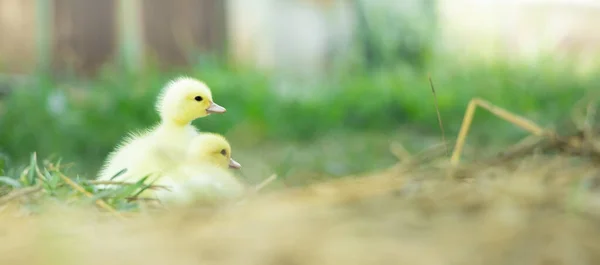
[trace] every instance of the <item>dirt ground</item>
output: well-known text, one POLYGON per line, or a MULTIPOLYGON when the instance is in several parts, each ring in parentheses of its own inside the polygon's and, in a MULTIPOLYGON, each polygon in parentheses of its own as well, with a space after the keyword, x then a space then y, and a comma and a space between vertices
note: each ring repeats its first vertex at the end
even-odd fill
POLYGON ((49 202, 41 215, 30 215, 17 203, 3 206, 0 216, 0 264, 319 264, 598 264, 600 260, 600 197, 597 190, 600 182, 600 169, 593 160, 557 155, 532 155, 494 165, 480 163, 465 165, 452 172, 444 161, 416 164, 405 163, 374 175, 349 177, 300 188, 264 192, 239 202, 216 208, 199 206, 134 214, 123 221, 89 206, 80 208, 49 202))

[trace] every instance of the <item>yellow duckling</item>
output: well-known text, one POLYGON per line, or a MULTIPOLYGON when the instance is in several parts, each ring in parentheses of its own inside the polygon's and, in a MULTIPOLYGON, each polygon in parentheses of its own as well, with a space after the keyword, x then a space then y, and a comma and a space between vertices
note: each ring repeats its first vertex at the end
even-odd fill
POLYGON ((165 86, 158 97, 156 107, 161 119, 159 123, 146 131, 130 133, 117 147, 114 151, 109 154, 103 167, 100 171, 97 179, 105 181, 110 180, 118 173, 125 169, 124 173, 113 179, 115 181, 129 181, 130 177, 140 178, 150 174, 164 172, 174 167, 185 154, 188 145, 198 133, 197 129, 190 123, 194 120, 215 113, 224 113, 226 109, 213 102, 211 91, 205 83, 189 77, 180 77, 172 81, 165 86))
POLYGON ((201 133, 193 139, 188 150, 186 157, 178 167, 162 176, 160 176, 154 184, 157 185, 168 186, 171 191, 161 190, 147 190, 146 196, 150 193, 154 193, 161 202, 169 204, 184 204, 196 201, 213 202, 211 201, 226 199, 234 199, 244 194, 246 190, 246 186, 235 177, 229 169, 238 169, 242 166, 231 157, 231 147, 227 140, 221 135, 212 133, 201 133))

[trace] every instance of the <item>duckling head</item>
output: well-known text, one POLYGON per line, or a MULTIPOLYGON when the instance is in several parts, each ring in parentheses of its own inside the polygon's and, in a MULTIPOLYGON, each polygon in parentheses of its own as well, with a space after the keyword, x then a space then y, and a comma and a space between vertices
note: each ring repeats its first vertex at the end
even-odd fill
POLYGON ((213 113, 222 113, 227 112, 225 108, 216 104, 213 100, 211 91, 205 83, 195 79, 187 77, 180 77, 171 81, 163 90, 159 96, 157 101, 156 108, 164 122, 172 122, 182 126, 190 123, 195 119, 207 116, 213 113))
POLYGON ((200 162, 216 166, 220 168, 226 169, 228 168, 237 169, 241 168, 241 165, 231 157, 231 147, 228 141, 222 135, 211 133, 202 133, 193 139, 188 148, 189 148, 188 157, 195 163, 200 162))

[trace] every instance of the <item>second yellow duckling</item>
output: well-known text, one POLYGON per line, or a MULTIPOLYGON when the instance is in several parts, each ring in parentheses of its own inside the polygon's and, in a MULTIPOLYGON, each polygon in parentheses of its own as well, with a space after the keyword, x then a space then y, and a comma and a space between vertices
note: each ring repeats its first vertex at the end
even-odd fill
POLYGON ((161 119, 160 123, 147 131, 132 133, 109 155, 97 179, 103 181, 111 180, 118 173, 125 169, 125 173, 113 179, 115 181, 129 181, 131 177, 140 178, 153 173, 160 174, 173 168, 185 154, 188 145, 194 136, 198 135, 198 130, 190 123, 195 119, 207 116, 213 113, 224 113, 226 109, 213 102, 211 90, 204 82, 188 77, 180 77, 167 84, 158 97, 156 108, 160 115, 161 119))
POLYGON ((149 191, 149 193, 153 193, 157 199, 164 203, 171 204, 184 204, 198 201, 211 202, 238 198, 244 194, 246 190, 246 186, 236 178, 229 169, 237 169, 242 168, 240 164, 232 158, 231 147, 227 140, 222 136, 214 133, 201 133, 191 141, 185 160, 175 169, 157 178, 155 185, 169 186, 170 191, 161 190, 149 191))

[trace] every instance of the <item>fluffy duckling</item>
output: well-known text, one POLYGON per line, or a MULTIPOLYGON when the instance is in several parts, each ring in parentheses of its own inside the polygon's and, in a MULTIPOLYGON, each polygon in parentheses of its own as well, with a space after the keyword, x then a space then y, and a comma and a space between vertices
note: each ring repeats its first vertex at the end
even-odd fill
POLYGON ((234 199, 244 194, 246 190, 246 186, 236 178, 229 169, 238 169, 242 166, 231 157, 231 147, 227 140, 221 135, 212 133, 202 133, 193 139, 188 150, 185 160, 175 169, 158 178, 154 184, 157 185, 169 186, 170 191, 160 190, 147 190, 146 196, 150 193, 154 193, 161 202, 169 204, 184 204, 196 201, 211 202, 224 199, 234 199))
POLYGON ((110 180, 118 173, 125 169, 124 173, 112 180, 119 181, 128 181, 132 176, 136 178, 141 177, 155 173, 159 174, 173 168, 178 161, 185 155, 186 149, 194 136, 198 135, 198 130, 190 123, 195 119, 207 116, 213 113, 223 113, 227 110, 214 102, 211 91, 205 83, 189 77, 181 77, 173 80, 165 86, 159 95, 156 104, 156 109, 160 115, 161 120, 158 124, 145 131, 130 133, 107 158, 103 167, 99 173, 98 180, 110 180))

